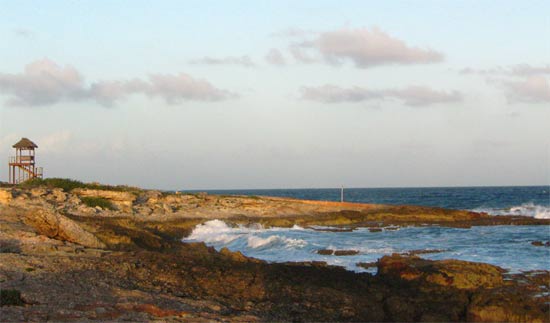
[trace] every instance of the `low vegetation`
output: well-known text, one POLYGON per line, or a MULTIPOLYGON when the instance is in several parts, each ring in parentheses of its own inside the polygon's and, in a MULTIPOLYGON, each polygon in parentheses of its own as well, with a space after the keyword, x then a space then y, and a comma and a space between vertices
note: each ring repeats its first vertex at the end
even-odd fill
POLYGON ((81 197, 82 202, 86 205, 90 207, 96 207, 98 206, 104 209, 114 210, 116 209, 112 202, 105 198, 99 197, 81 197))
POLYGON ((119 185, 115 186, 99 184, 95 183, 85 183, 77 180, 62 178, 47 178, 45 179, 35 178, 19 184, 20 187, 27 188, 41 187, 58 188, 62 188, 66 193, 78 188, 104 190, 117 191, 124 192, 137 193, 141 191, 141 189, 134 187, 123 185, 119 185))
POLYGON ((20 306, 25 304, 21 297, 21 295, 20 291, 13 289, 3 289, 1 290, 0 291, 0 306, 20 306))

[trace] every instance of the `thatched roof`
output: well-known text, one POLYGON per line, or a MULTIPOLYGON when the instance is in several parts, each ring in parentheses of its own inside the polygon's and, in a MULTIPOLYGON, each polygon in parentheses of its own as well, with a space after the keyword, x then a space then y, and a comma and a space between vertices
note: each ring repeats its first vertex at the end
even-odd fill
POLYGON ((22 139, 11 147, 21 149, 27 149, 32 148, 30 149, 38 148, 38 146, 33 142, 27 138, 22 138, 22 139))

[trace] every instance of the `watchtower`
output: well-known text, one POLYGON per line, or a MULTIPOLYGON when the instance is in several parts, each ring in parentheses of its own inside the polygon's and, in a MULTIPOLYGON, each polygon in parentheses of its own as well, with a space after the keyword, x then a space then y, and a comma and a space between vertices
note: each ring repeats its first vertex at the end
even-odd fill
POLYGON ((16 149, 16 155, 9 157, 9 184, 18 184, 33 178, 42 178, 43 174, 43 167, 36 167, 35 162, 35 149, 39 147, 33 142, 27 138, 22 138, 21 140, 12 146, 12 147, 16 149))

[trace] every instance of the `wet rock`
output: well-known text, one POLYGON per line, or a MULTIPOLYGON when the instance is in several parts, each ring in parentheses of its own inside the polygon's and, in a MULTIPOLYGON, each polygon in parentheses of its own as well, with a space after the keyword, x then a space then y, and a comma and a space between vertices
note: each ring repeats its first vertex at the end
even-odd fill
POLYGON ((359 251, 355 250, 339 250, 325 249, 321 249, 317 251, 318 254, 323 255, 345 256, 355 255, 359 253, 359 251))
POLYGON ((368 228, 369 232, 381 232, 384 230, 381 228, 369 228, 369 230, 368 228))
POLYGON ((355 255, 359 253, 359 251, 355 250, 335 250, 334 253, 335 256, 346 256, 355 255))
POLYGON ((377 262, 360 262, 356 263, 356 266, 361 267, 365 269, 368 269, 377 267, 377 262))
POLYGON ((323 255, 332 255, 334 254, 334 250, 330 249, 321 249, 317 251, 318 254, 323 255))
POLYGON ((532 240, 531 245, 536 246, 548 246, 546 247, 550 246, 550 241, 545 242, 541 241, 533 241, 532 240))
POLYGON ((447 250, 437 249, 418 249, 416 250, 412 250, 405 253, 404 254, 404 255, 415 256, 413 255, 425 254, 436 253, 440 253, 445 251, 447 250))

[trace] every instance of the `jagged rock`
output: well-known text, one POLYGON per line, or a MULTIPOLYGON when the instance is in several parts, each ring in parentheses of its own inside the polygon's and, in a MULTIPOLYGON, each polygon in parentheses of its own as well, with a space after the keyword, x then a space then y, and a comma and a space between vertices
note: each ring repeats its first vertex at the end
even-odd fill
POLYGON ((105 248, 105 244, 101 242, 98 238, 91 233, 85 230, 78 224, 72 220, 54 211, 41 209, 32 209, 26 215, 24 221, 37 230, 37 232, 48 237, 60 240, 71 242, 92 248, 105 248))
POLYGON ((47 194, 47 190, 45 188, 41 187, 37 187, 30 190, 30 193, 32 197, 39 197, 43 196, 47 194))
POLYGON ((11 190, 1 189, 0 187, 0 204, 4 204, 6 205, 10 203, 12 199, 12 195, 11 190))
POLYGON ((47 198, 51 200, 53 200, 59 203, 65 202, 67 199, 67 195, 62 189, 56 188, 52 190, 51 190, 50 194, 47 195, 47 198))

